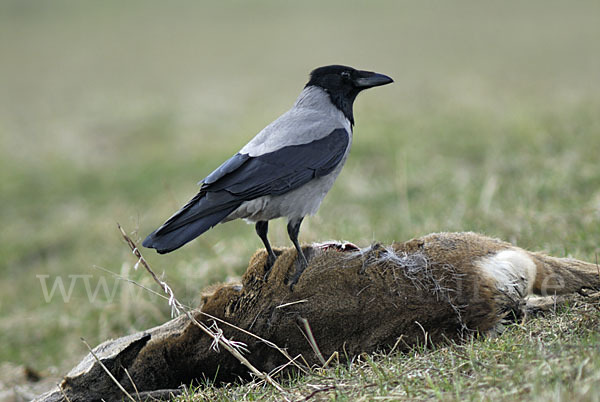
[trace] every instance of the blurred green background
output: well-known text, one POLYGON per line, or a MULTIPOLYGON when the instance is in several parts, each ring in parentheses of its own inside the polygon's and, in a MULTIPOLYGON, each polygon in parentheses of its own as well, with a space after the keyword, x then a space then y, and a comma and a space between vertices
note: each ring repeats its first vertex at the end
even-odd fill
MULTIPOLYGON (((0 7, 0 360, 33 366, 68 368, 86 352, 80 336, 93 344, 165 321, 170 316, 166 303, 93 267, 100 266, 152 286, 146 274, 132 271, 135 260, 115 229, 118 221, 137 239, 141 239, 197 192, 196 182, 245 144, 247 140, 291 106, 315 66, 338 63, 389 74, 396 83, 361 94, 355 105, 356 126, 352 156, 317 216, 306 220, 300 237, 303 242, 346 239, 365 247, 373 241, 400 241, 434 231, 479 231, 511 241, 523 247, 594 260, 600 235, 600 2, 596 1, 451 1, 303 1, 214 2, 196 1, 3 1, 0 7), (58 287, 48 294, 60 282, 70 295, 65 302, 58 287)), ((177 252, 162 257, 145 249, 147 260, 169 281, 180 300, 197 304, 200 287, 240 275, 250 255, 261 245, 252 228, 241 221, 219 226, 177 252)), ((289 246, 283 222, 271 224, 272 243, 289 246)))

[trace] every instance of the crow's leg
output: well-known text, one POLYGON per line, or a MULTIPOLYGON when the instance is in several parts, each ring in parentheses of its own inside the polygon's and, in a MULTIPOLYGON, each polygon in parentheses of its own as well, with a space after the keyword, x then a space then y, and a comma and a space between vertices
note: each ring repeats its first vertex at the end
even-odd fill
POLYGON ((268 221, 258 221, 255 226, 256 232, 262 241, 268 253, 267 260, 265 266, 265 274, 264 279, 266 280, 271 269, 274 264, 277 257, 273 251, 267 237, 268 229, 268 221))
POLYGON ((302 273, 306 268, 308 266, 308 262, 302 250, 298 241, 298 236, 303 217, 297 219, 293 219, 288 222, 287 229, 289 237, 297 251, 298 257, 298 265, 296 272, 290 281, 290 289, 295 285, 302 273))

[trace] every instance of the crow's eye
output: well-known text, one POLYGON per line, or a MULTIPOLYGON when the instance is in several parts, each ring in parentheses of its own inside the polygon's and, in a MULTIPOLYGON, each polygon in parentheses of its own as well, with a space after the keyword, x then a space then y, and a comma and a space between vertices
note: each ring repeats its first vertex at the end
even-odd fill
POLYGON ((350 77, 350 73, 346 71, 345 71, 341 72, 341 74, 342 78, 347 79, 351 78, 350 77))

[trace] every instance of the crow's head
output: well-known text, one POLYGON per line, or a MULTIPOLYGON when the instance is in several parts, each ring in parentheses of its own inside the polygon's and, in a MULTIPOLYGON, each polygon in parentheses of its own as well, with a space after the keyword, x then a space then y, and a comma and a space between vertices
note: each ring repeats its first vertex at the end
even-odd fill
POLYGON ((333 104, 341 110, 353 124, 353 120, 352 106, 356 97, 362 90, 374 87, 388 84, 394 82, 391 78, 385 75, 368 71, 357 70, 351 67, 339 65, 332 65, 328 66, 320 67, 311 72, 309 81, 305 87, 314 86, 319 87, 329 94, 333 104))

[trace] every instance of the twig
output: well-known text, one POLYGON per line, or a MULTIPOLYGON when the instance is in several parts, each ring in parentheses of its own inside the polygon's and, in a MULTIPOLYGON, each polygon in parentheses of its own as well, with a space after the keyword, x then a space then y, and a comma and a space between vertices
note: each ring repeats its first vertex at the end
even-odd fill
POLYGON ((427 350, 428 338, 428 334, 425 330, 423 326, 417 321, 414 322, 419 326, 423 333, 424 337, 424 346, 425 350, 427 350))
MULTIPOLYGON (((310 374, 307 366, 304 367, 296 362, 296 358, 292 359, 285 349, 281 348, 274 343, 255 334, 242 328, 221 319, 217 317, 186 305, 180 303, 181 308, 193 313, 197 313, 219 322, 237 330, 247 335, 259 340, 268 346, 277 350, 298 369, 306 374, 310 374)), ((93 267, 108 273, 119 279, 130 283, 166 300, 169 300, 169 298, 160 293, 137 282, 129 278, 124 277, 121 275, 102 267, 94 265, 93 267)))
MULTIPOLYGON (((160 293, 129 278, 127 278, 110 270, 97 265, 93 265, 93 269, 94 268, 101 270, 112 275, 118 279, 128 282, 137 286, 151 293, 168 301, 170 297, 167 297, 160 293)), ((193 310, 190 306, 182 305, 188 309, 193 310)))
POLYGON ((402 340, 403 341, 404 335, 405 334, 401 334, 396 341, 393 347, 388 353, 391 354, 394 352, 402 340))
POLYGON ((309 374, 306 368, 301 366, 295 362, 296 358, 292 359, 290 355, 283 349, 278 346, 274 343, 265 339, 242 328, 221 319, 215 316, 213 316, 200 310, 193 310, 196 312, 214 320, 229 326, 245 334, 255 338, 261 341, 267 345, 277 350, 287 359, 299 369, 305 373, 309 374))
POLYGON ((303 300, 299 300, 292 302, 286 303, 276 306, 276 309, 278 309, 290 306, 291 305, 308 302, 308 300, 306 299, 301 299, 303 300))
POLYGON ((97 362, 109 376, 111 379, 118 387, 131 401, 136 402, 136 401, 125 389, 102 362, 101 361, 93 351, 89 344, 87 342, 84 338, 81 338, 82 341, 88 349, 90 353, 94 358, 97 362))
POLYGON ((307 319, 302 317, 297 318, 303 325, 309 345, 310 345, 320 362, 323 367, 326 363, 325 360, 319 349, 307 319))
POLYGON ((326 368, 334 359, 335 358, 338 362, 339 365, 339 355, 338 351, 334 351, 328 359, 323 365, 321 368, 322 370, 326 368))
POLYGON ((245 366, 256 376, 266 381, 280 392, 284 392, 283 388, 267 374, 260 371, 255 367, 242 355, 238 349, 240 343, 230 341, 219 333, 215 333, 203 323, 200 322, 188 311, 184 307, 176 298, 172 290, 165 282, 160 280, 152 270, 149 265, 141 254, 136 245, 126 233, 121 226, 117 223, 118 228, 122 236, 138 260, 150 274, 154 280, 158 283, 169 296, 169 304, 172 309, 172 315, 174 312, 178 314, 183 311, 191 322, 192 322, 208 335, 214 339, 215 345, 221 346, 229 352, 245 366))
POLYGON ((172 316, 181 314, 178 308, 180 304, 175 298, 172 290, 167 283, 159 279, 150 267, 138 249, 136 245, 126 233, 121 226, 117 222, 117 225, 123 237, 129 246, 133 253, 138 259, 136 266, 138 266, 140 262, 158 285, 159 284, 166 294, 167 293, 169 296, 169 304, 171 307, 171 312, 172 316))
POLYGON ((295 358, 278 367, 277 367, 269 372, 269 375, 273 377, 282 371, 287 367, 292 364, 294 364, 295 360, 299 358, 302 355, 297 355, 295 358))
POLYGON ((67 402, 71 402, 70 400, 63 389, 60 385, 61 384, 56 383, 56 384, 63 396, 67 402))
POLYGON ((141 400, 139 393, 139 392, 135 383, 127 370, 128 369, 122 366, 135 391, 138 400, 141 400))
POLYGON ((301 401, 307 401, 312 398, 317 394, 321 392, 324 392, 338 388, 334 385, 330 385, 325 387, 317 389, 312 392, 301 401))

